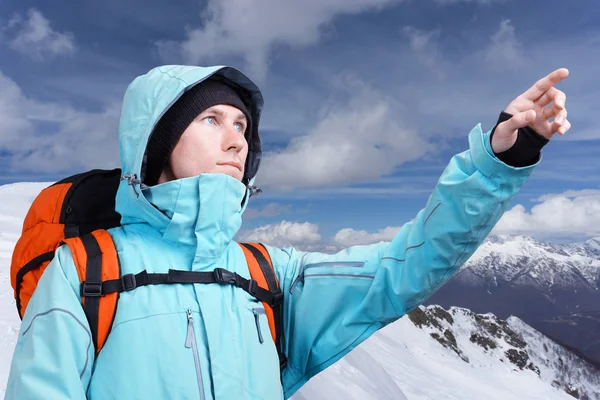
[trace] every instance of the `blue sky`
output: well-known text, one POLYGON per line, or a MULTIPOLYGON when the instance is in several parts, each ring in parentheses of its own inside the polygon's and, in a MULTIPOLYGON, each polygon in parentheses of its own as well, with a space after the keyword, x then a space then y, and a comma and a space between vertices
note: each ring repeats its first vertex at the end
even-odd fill
POLYGON ((410 220, 424 205, 436 181, 452 155, 467 148, 467 133, 480 122, 485 130, 492 128, 500 111, 538 79, 557 68, 567 67, 571 76, 557 87, 566 92, 571 129, 565 137, 557 137, 545 148, 543 161, 517 196, 513 208, 499 225, 499 232, 521 233, 548 238, 583 238, 600 235, 600 133, 595 120, 600 89, 597 68, 600 61, 600 6, 595 0, 518 2, 514 0, 324 0, 317 2, 266 0, 252 4, 243 0, 201 2, 182 0, 174 7, 165 1, 111 0, 102 2, 57 0, 52 2, 4 0, 0 4, 0 172, 0 184, 24 181, 51 181, 85 169, 118 167, 117 128, 121 99, 128 82, 159 64, 228 64, 239 68, 256 80, 266 97, 261 132, 265 146, 265 162, 256 182, 265 190, 254 198, 244 225, 243 237, 305 247, 339 246, 389 239, 397 227, 410 220))

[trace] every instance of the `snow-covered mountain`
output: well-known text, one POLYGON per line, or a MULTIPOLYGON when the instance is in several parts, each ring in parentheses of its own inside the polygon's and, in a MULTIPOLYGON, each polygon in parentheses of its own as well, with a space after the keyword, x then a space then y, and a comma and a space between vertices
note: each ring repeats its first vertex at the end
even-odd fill
POLYGON ((493 286, 497 279, 517 284, 534 286, 540 288, 549 289, 555 286, 577 289, 581 288, 597 290, 600 283, 600 237, 592 239, 582 243, 560 244, 553 244, 537 241, 530 237, 518 236, 491 236, 475 253, 463 267, 460 277, 461 281, 475 280, 477 284, 483 282, 493 286))
MULTIPOLYGON (((467 399, 499 399, 566 400, 576 398, 600 399, 600 372, 573 354, 541 334, 519 319, 512 317, 503 322, 490 314, 478 315, 466 309, 451 308, 447 311, 437 306, 421 307, 380 331, 337 363, 314 378, 294 396, 294 400, 339 398, 352 399, 467 399)), ((33 183, 0 186, 0 398, 3 396, 13 350, 18 333, 20 322, 16 312, 9 277, 10 258, 26 212, 33 199, 46 184, 33 183)), ((573 246, 573 253, 585 258, 594 248, 593 244, 584 248, 573 246)))
POLYGON ((427 304, 438 304, 445 307, 454 306, 464 307, 480 313, 492 312, 502 318, 515 315, 549 336, 574 348, 600 364, 600 237, 580 243, 560 244, 544 243, 524 236, 494 236, 487 239, 452 280, 429 299, 427 304))

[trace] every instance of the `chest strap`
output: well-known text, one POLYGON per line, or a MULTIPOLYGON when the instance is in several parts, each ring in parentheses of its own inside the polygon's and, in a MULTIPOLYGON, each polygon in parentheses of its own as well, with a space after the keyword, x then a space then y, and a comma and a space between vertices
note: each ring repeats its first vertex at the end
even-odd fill
POLYGON ((283 300, 283 295, 279 289, 275 291, 269 291, 261 288, 255 280, 245 278, 234 272, 221 268, 217 268, 210 272, 174 270, 172 269, 165 273, 149 273, 145 270, 135 274, 127 274, 118 279, 96 282, 87 280, 81 283, 81 296, 86 298, 101 297, 107 294, 126 292, 142 286, 165 284, 188 284, 192 283, 207 284, 213 283, 233 285, 242 289, 260 301, 265 302, 273 307, 281 304, 283 300))

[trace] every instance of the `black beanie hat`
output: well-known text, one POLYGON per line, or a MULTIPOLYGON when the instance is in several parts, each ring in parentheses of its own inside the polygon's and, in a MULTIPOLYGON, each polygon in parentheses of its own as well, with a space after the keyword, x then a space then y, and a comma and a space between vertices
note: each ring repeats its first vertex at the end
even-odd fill
POLYGON ((145 161, 142 167, 142 181, 149 186, 156 185, 160 176, 168 162, 170 155, 183 133, 198 115, 207 109, 218 104, 230 105, 239 109, 247 118, 247 129, 245 133, 246 138, 251 137, 252 122, 249 111, 237 92, 227 84, 216 80, 208 79, 196 85, 184 93, 166 112, 160 119, 154 129, 147 144, 145 161))

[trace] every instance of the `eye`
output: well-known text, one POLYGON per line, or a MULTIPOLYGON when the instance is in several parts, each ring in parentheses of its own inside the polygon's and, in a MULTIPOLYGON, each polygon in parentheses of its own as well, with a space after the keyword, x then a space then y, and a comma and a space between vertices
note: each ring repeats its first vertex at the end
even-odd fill
POLYGON ((214 124, 212 125, 216 124, 216 121, 214 117, 210 116, 208 117, 205 118, 205 120, 210 124, 214 124))
POLYGON ((240 123, 235 123, 234 125, 236 130, 241 133, 243 133, 245 129, 245 128, 244 124, 240 123))

